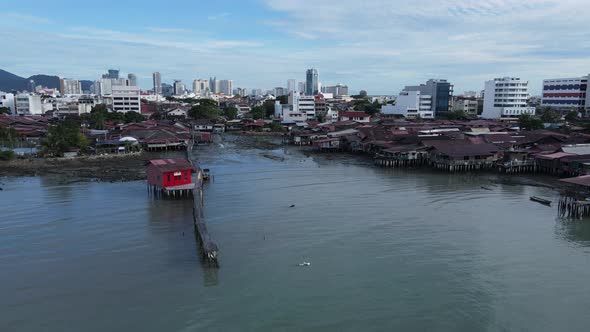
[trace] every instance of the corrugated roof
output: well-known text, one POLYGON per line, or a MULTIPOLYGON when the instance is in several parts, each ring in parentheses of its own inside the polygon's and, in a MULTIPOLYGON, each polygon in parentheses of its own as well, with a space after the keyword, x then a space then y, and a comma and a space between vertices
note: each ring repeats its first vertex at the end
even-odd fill
POLYGON ((580 155, 590 155, 590 144, 583 144, 585 145, 562 146, 562 150, 563 152, 575 154, 580 155))
POLYGON ((556 153, 544 155, 537 155, 536 158, 546 160, 553 160, 558 159, 569 156, 573 156, 577 154, 562 152, 558 152, 556 153))
POLYGON ((574 177, 572 178, 560 179, 561 182, 564 182, 579 185, 583 186, 590 187, 590 175, 586 175, 582 176, 574 177))
POLYGON ((190 169, 194 170, 195 169, 192 163, 186 159, 180 158, 175 158, 173 159, 162 159, 150 160, 149 163, 153 165, 161 171, 166 172, 179 170, 186 169, 190 169))

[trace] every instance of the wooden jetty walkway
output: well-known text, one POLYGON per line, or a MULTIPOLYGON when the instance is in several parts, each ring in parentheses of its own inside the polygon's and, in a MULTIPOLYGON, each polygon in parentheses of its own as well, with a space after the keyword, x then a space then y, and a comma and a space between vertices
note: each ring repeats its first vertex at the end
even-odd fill
POLYGON ((195 234, 201 249, 202 249, 202 258, 213 266, 218 267, 218 248, 209 235, 205 221, 204 212, 204 198, 203 187, 204 177, 203 170, 197 165, 195 165, 190 157, 191 146, 186 152, 187 158, 195 168, 196 172, 196 183, 194 188, 192 197, 193 201, 193 219, 195 234))

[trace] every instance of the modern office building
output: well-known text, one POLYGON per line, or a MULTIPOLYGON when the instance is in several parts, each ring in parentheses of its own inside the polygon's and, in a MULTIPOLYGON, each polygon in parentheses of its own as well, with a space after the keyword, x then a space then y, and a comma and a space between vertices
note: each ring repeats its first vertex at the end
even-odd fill
POLYGON ((544 107, 550 107, 557 110, 564 111, 572 110, 583 111, 585 108, 590 109, 589 99, 590 93, 590 86, 588 83, 590 75, 587 76, 572 78, 547 79, 543 81, 543 88, 541 106, 544 107))
POLYGON ((166 83, 162 83, 161 87, 162 91, 162 96, 170 96, 174 95, 174 87, 171 85, 166 83))
POLYGON ((78 80, 68 79, 64 78, 60 78, 60 92, 62 95, 77 94, 81 94, 83 93, 80 81, 78 80))
POLYGON ((196 95, 200 96, 204 96, 208 94, 210 89, 209 88, 209 81, 205 79, 197 79, 193 81, 193 93, 196 95))
POLYGON ((408 118, 417 118, 430 119, 434 118, 433 103, 433 99, 431 95, 423 94, 418 90, 404 91, 400 92, 400 93, 396 99, 395 105, 386 105, 382 106, 381 113, 387 115, 399 115, 408 118))
POLYGON ((184 90, 183 85, 181 80, 175 80, 173 84, 174 90, 174 95, 178 95, 176 96, 182 95, 184 94, 184 90))
POLYGON ((449 112, 452 100, 453 91, 453 87, 447 80, 441 79, 430 79, 425 84, 421 84, 417 86, 407 86, 402 90, 406 92, 415 91, 419 91, 421 96, 430 96, 432 101, 431 108, 432 116, 437 117, 449 112))
POLYGON ((535 107, 528 107, 527 102, 529 98, 528 87, 528 81, 524 81, 519 78, 509 77, 497 78, 485 82, 484 97, 484 101, 482 117, 491 119, 500 118, 512 118, 517 117, 523 114, 535 115, 535 107))
POLYGON ((319 86, 319 77, 318 72, 315 68, 311 68, 306 71, 306 82, 305 95, 309 96, 313 96, 317 95, 320 91, 319 86))
POLYGON ((128 74, 129 85, 132 86, 138 86, 137 76, 135 74, 131 73, 128 74))
POLYGON ((274 93, 273 93, 275 97, 287 95, 287 92, 285 88, 281 87, 275 87, 274 89, 274 93))
POLYGON ((305 93, 306 89, 306 83, 304 82, 298 82, 298 88, 296 92, 301 93, 305 93))
POLYGON ((209 88, 212 93, 218 93, 219 87, 219 83, 216 78, 217 77, 210 77, 209 82, 209 88))
POLYGON ((107 73, 102 75, 102 78, 109 79, 119 79, 119 70, 115 69, 109 69, 107 73))
POLYGON ((139 87, 135 86, 130 86, 116 85, 112 87, 112 92, 111 96, 112 100, 112 107, 113 111, 125 113, 131 111, 140 113, 141 108, 140 107, 141 102, 140 99, 140 91, 139 87))
POLYGON ((221 80, 217 81, 218 86, 216 89, 217 93, 222 93, 227 96, 231 96, 233 92, 233 80, 221 80))
POLYGON ((287 94, 293 91, 296 91, 297 87, 297 81, 294 79, 288 79, 287 82, 287 94))
POLYGON ((322 88, 322 92, 329 93, 336 97, 348 95, 348 86, 340 84, 336 84, 335 86, 326 86, 322 88))
POLYGON ((162 94, 162 87, 161 74, 158 72, 154 72, 153 75, 153 88, 154 94, 162 94))

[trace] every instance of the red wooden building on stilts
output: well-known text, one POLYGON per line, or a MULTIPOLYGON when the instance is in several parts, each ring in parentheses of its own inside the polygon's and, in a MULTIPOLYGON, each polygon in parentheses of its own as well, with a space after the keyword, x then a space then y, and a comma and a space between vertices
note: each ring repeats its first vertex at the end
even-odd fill
POLYGON ((160 195, 176 197, 190 197, 195 186, 192 175, 197 169, 189 160, 181 158, 165 159, 150 160, 147 166, 147 176, 149 189, 153 190, 156 195, 160 195))

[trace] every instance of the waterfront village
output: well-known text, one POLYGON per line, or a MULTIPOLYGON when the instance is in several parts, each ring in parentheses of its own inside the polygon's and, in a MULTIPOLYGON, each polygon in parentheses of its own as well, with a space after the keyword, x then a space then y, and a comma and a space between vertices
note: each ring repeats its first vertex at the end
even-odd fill
POLYGON ((381 167, 408 167, 423 166, 449 172, 491 170, 510 174, 521 173, 545 173, 569 179, 563 180, 586 189, 590 187, 590 121, 584 116, 590 108, 587 77, 544 80, 542 98, 533 98, 528 94, 528 81, 510 77, 496 78, 485 83, 482 93, 468 92, 458 96, 453 95, 453 87, 447 80, 429 80, 424 84, 406 87, 398 96, 370 96, 364 91, 349 97, 347 85, 319 87, 317 70, 311 69, 306 72, 306 82, 297 86, 295 80, 288 80, 288 88, 276 88, 270 91, 234 89, 232 80, 195 80, 192 91, 188 91, 179 80, 169 87, 161 83, 160 73, 153 74, 154 89, 146 92, 139 89, 133 74, 120 79, 118 71, 111 70, 91 86, 92 93, 83 93, 80 81, 60 79, 60 89, 31 85, 32 92, 1 93, 0 137, 1 159, 52 157, 76 157, 80 155, 122 155, 144 151, 161 151, 186 149, 194 144, 208 144, 215 134, 229 132, 257 135, 277 135, 287 144, 310 147, 319 152, 347 152, 367 154, 381 167))

